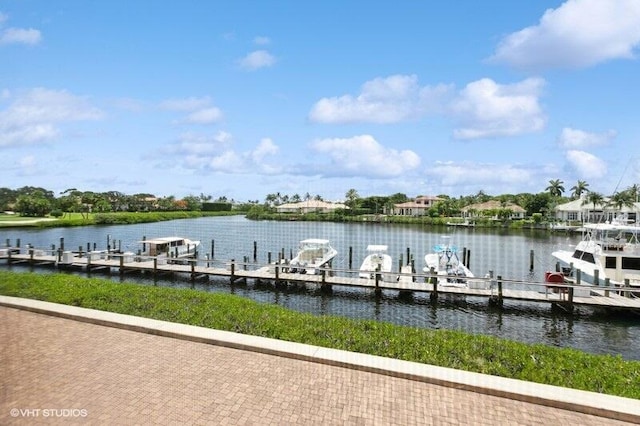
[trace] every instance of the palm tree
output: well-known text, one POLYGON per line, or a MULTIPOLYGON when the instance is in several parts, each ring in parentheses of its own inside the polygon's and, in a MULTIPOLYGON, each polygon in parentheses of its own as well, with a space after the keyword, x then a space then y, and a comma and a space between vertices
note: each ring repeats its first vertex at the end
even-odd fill
POLYGON ((582 203, 582 205, 591 204, 593 205, 593 210, 595 211, 598 204, 602 204, 604 201, 604 197, 601 193, 595 192, 589 192, 585 198, 582 203))
POLYGON ((549 185, 545 190, 549 192, 552 196, 556 197, 560 197, 565 190, 564 185, 563 187, 564 182, 559 179, 554 179, 556 180, 551 180, 549 181, 549 185))
POLYGON ((572 192, 572 197, 576 199, 580 198, 583 192, 589 192, 588 188, 586 188, 590 185, 584 181, 580 180, 578 180, 578 182, 570 189, 572 192))
POLYGON ((611 196, 611 197, 605 206, 610 207, 614 207, 618 212, 616 213, 621 213, 622 207, 627 207, 634 208, 634 200, 632 197, 631 193, 627 191, 618 192, 611 196))
POLYGON ((360 198, 359 194, 358 193, 355 189, 350 189, 346 192, 345 196, 346 200, 347 200, 345 204, 352 210, 354 209, 356 204, 356 200, 360 198))

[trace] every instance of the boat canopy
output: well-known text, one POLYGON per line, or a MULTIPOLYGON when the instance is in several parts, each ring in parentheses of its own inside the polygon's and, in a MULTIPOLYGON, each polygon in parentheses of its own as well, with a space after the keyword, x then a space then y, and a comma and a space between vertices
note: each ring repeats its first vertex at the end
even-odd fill
POLYGON ((366 250, 372 252, 383 252, 388 250, 388 246, 386 245, 368 245, 366 250))

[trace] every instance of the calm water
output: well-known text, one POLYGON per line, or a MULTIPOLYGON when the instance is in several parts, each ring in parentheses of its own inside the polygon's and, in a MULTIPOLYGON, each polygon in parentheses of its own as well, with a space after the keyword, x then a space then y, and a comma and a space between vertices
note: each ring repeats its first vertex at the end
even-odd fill
MULTIPOLYGON (((258 263, 266 263, 268 251, 275 258, 283 248, 287 256, 296 248, 300 240, 308 238, 328 238, 339 253, 334 263, 335 268, 347 268, 349 247, 353 249, 353 267, 357 268, 365 255, 365 247, 370 244, 387 244, 396 266, 400 255, 406 259, 407 248, 414 257, 417 270, 423 267, 423 257, 446 233, 459 248, 466 247, 471 253, 471 269, 479 276, 491 270, 507 279, 541 281, 545 271, 554 268, 555 263, 550 254, 554 250, 573 246, 577 242, 574 236, 528 233, 498 233, 465 228, 429 230, 420 227, 383 224, 348 224, 317 222, 286 222, 250 221, 240 216, 190 219, 148 224, 32 230, 24 229, 4 230, 0 231, 0 244, 20 237, 22 246, 29 244, 42 249, 58 243, 63 236, 65 240, 65 249, 77 250, 78 246, 96 243, 99 249, 104 249, 108 238, 119 242, 123 250, 135 252, 142 247, 138 243, 144 235, 148 238, 176 235, 202 240, 202 253, 210 253, 213 239, 215 260, 253 258, 253 245, 257 243, 258 263), (534 251, 534 270, 530 271, 530 250, 534 251)), ((172 280, 159 280, 154 284, 178 287, 191 287, 207 291, 234 293, 262 302, 273 303, 299 311, 379 320, 416 327, 454 329, 480 334, 487 334, 524 342, 575 348, 594 353, 607 354, 620 354, 627 359, 640 359, 640 319, 605 316, 581 308, 574 317, 552 313, 549 305, 506 302, 502 311, 489 309, 486 300, 468 297, 465 301, 442 300, 435 308, 429 302, 428 295, 416 295, 409 300, 400 298, 396 292, 385 292, 380 299, 361 289, 336 288, 332 295, 325 295, 314 289, 302 288, 279 290, 268 288, 254 288, 252 284, 231 287, 226 280, 190 283, 185 277, 172 280)), ((153 280, 129 275, 127 280, 153 285, 153 280)))

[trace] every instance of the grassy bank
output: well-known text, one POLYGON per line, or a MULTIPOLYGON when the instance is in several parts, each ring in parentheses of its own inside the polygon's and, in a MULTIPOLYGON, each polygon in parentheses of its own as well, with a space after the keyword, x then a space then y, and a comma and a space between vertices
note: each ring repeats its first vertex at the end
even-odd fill
POLYGON ((624 360, 618 356, 593 355, 570 349, 562 349, 539 345, 529 345, 491 337, 474 335, 454 331, 421 329, 378 322, 300 313, 269 304, 261 304, 238 296, 203 292, 194 290, 144 286, 61 274, 46 275, 0 271, 0 294, 46 301, 206 327, 412 361, 554 385, 640 399, 640 362, 624 360))
POLYGON ((0 215, 0 228, 5 227, 37 227, 41 228, 50 227, 66 227, 96 225, 129 224, 148 223, 180 219, 197 218, 207 216, 223 216, 237 214, 236 212, 212 212, 190 211, 177 211, 175 212, 128 212, 106 213, 91 213, 83 215, 79 213, 67 213, 64 217, 58 218, 31 218, 16 216, 9 217, 6 215, 0 215))

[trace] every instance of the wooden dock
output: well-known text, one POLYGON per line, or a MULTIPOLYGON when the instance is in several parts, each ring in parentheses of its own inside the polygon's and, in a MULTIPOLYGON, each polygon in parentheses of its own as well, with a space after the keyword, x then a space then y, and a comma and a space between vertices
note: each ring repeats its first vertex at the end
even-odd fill
POLYGON ((222 262, 208 259, 181 259, 174 263, 171 259, 105 251, 79 252, 10 248, 0 249, 0 258, 6 265, 25 264, 32 266, 52 266, 56 268, 84 270, 88 273, 100 270, 110 273, 114 271, 122 275, 133 272, 142 272, 159 276, 169 274, 185 274, 191 279, 214 277, 227 278, 231 285, 240 281, 270 282, 276 285, 299 284, 317 286, 323 290, 330 291, 336 286, 360 288, 379 294, 384 291, 428 293, 432 301, 437 301, 441 295, 448 297, 461 297, 470 296, 484 298, 493 306, 502 306, 504 300, 547 303, 570 312, 577 306, 640 313, 640 298, 633 296, 638 288, 606 287, 588 287, 567 282, 563 283, 525 282, 505 279, 498 277, 476 278, 465 287, 438 281, 437 277, 428 273, 415 273, 410 265, 401 266, 400 272, 393 274, 394 280, 385 280, 382 274, 375 274, 374 279, 358 278, 359 270, 320 268, 318 275, 311 275, 289 272, 287 263, 265 265, 252 262, 231 260, 222 262))

